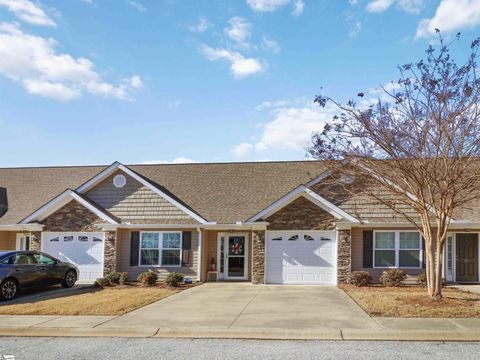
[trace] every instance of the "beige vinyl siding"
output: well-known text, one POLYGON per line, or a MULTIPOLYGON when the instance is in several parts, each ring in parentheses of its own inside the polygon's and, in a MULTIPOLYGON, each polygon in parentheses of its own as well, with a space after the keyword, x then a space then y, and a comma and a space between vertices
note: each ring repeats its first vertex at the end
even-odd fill
POLYGON ((15 250, 16 248, 16 232, 8 231, 0 231, 0 250, 15 250))
POLYGON ((87 192, 86 196, 105 209, 123 221, 121 222, 142 223, 181 224, 185 223, 192 224, 199 223, 183 211, 156 193, 128 175, 120 171, 118 171, 87 192), (113 184, 113 178, 119 174, 125 175, 127 181, 125 186, 121 188, 116 188, 113 184))
MULTIPOLYGON (((377 282, 383 271, 388 270, 385 268, 363 268, 363 231, 385 230, 385 231, 408 230, 415 230, 412 228, 399 229, 385 228, 352 228, 351 236, 352 246, 351 244, 352 267, 352 271, 367 271, 371 274, 374 281, 377 282)), ((401 269, 408 275, 415 276, 420 274, 424 272, 424 269, 401 269)))
POLYGON ((130 279, 135 280, 140 273, 147 271, 150 269, 155 270, 159 273, 159 279, 163 281, 170 272, 178 272, 192 278, 195 282, 197 278, 198 252, 198 233, 196 229, 150 229, 146 230, 142 229, 132 229, 134 230, 119 229, 117 232, 117 243, 116 247, 117 255, 117 267, 119 272, 128 272, 130 279), (191 248, 192 266, 188 267, 154 267, 142 266, 130 267, 130 261, 131 231, 192 231, 191 248))

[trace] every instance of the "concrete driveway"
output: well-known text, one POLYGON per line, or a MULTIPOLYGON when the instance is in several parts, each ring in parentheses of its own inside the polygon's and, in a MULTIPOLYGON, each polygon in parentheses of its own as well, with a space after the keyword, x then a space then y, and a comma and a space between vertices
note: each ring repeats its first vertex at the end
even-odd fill
POLYGON ((166 329, 195 329, 204 328, 227 329, 283 329, 302 330, 317 329, 332 330, 341 328, 362 329, 376 326, 372 319, 351 300, 344 292, 333 286, 292 286, 254 285, 247 283, 209 283, 185 291, 104 323, 100 327, 111 327, 115 328, 139 326, 166 329))

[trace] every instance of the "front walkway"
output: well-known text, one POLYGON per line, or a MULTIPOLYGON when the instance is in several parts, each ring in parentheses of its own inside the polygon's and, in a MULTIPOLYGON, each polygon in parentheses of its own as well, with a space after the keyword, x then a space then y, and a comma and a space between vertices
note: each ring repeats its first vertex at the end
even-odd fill
POLYGON ((71 336, 150 337, 224 338, 292 339, 372 340, 480 340, 480 319, 413 319, 371 318, 362 310, 342 291, 336 287, 252 285, 247 283, 211 283, 192 288, 122 316, 0 316, 0 336, 71 336))

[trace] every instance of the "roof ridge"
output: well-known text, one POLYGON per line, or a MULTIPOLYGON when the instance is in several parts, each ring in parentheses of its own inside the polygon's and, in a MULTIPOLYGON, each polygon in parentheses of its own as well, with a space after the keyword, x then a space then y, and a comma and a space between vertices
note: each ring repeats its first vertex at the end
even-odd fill
MULTIPOLYGON (((147 167, 158 166, 187 166, 210 165, 239 165, 274 164, 303 163, 322 163, 326 161, 313 159, 311 160, 283 160, 261 161, 235 161, 213 162, 206 162, 184 163, 156 163, 152 164, 140 163, 122 163, 126 166, 143 166, 147 167)), ((56 165, 34 166, 22 166, 4 167, 0 167, 0 170, 31 169, 53 169, 76 168, 96 168, 107 167, 112 164, 88 164, 86 165, 56 165)))

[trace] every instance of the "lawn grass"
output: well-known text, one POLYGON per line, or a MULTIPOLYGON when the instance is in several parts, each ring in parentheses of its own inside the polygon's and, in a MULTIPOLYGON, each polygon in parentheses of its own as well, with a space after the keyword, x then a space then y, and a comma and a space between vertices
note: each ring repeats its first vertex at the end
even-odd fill
POLYGON ((439 301, 433 300, 427 296, 426 289, 418 286, 387 287, 379 286, 357 287, 350 285, 341 285, 340 288, 346 292, 359 306, 371 316, 376 317, 431 318, 457 318, 480 317, 480 294, 472 293, 453 288, 447 288, 443 289, 443 299, 439 301))
POLYGON ((0 305, 0 315, 121 315, 129 312, 174 294, 180 291, 167 288, 151 287, 95 288, 92 287, 84 291, 70 295, 65 295, 49 299, 30 302, 25 302, 9 305, 7 301, 0 305))

